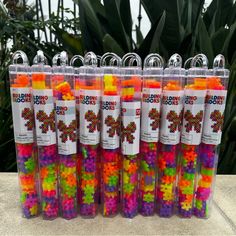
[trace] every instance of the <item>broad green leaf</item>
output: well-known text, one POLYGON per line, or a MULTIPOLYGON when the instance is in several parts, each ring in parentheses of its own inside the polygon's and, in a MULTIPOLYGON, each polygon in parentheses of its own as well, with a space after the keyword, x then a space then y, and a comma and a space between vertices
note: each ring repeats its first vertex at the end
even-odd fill
POLYGON ((220 27, 218 31, 213 34, 211 38, 213 50, 214 51, 214 55, 218 55, 216 54, 222 53, 222 49, 224 45, 225 40, 229 32, 229 30, 223 27, 220 27))
POLYGON ((83 55, 84 53, 83 46, 81 40, 81 38, 76 38, 74 35, 70 34, 63 30, 57 27, 53 27, 55 28, 55 34, 56 34, 59 41, 63 44, 63 48, 67 50, 72 54, 78 54, 83 55))
POLYGON ((104 0, 104 5, 107 18, 108 22, 109 23, 111 32, 110 33, 113 38, 116 38, 116 40, 125 51, 131 51, 131 46, 130 41, 127 35, 126 34, 124 26, 122 22, 118 4, 119 4, 117 0, 109 1, 111 0, 104 0))
POLYGON ((143 36, 141 31, 139 27, 137 25, 135 26, 136 30, 136 36, 137 46, 138 48, 141 44, 143 40, 143 36))
POLYGON ((184 29, 182 25, 181 24, 181 20, 180 11, 181 13, 183 11, 183 7, 182 0, 162 1, 155 1, 155 3, 153 3, 154 1, 147 0, 143 0, 142 2, 147 12, 148 10, 148 15, 151 15, 152 18, 150 18, 151 22, 153 23, 159 18, 163 11, 166 11, 166 15, 165 24, 161 38, 165 48, 168 48, 169 53, 172 54, 179 50, 180 45, 182 40, 184 36, 184 29))
POLYGON ((151 28, 147 35, 138 49, 138 51, 137 51, 141 58, 144 59, 148 53, 159 50, 160 38, 165 22, 166 14, 166 12, 164 11, 160 18, 157 21, 151 28))
POLYGON ((197 42, 198 40, 198 47, 199 52, 203 53, 208 57, 209 63, 210 64, 212 64, 214 56, 213 51, 213 50, 210 37, 208 33, 204 22, 202 18, 200 16, 199 22, 199 26, 198 37, 197 42))
POLYGON ((161 36, 162 34, 163 29, 165 24, 166 16, 166 12, 164 11, 161 17, 154 34, 153 37, 150 48, 150 53, 153 52, 158 52, 160 49, 159 45, 161 36))
POLYGON ((132 18, 130 4, 130 0, 120 0, 120 13, 121 19, 125 29, 126 34, 127 34, 130 40, 131 43, 132 37, 132 18))
POLYGON ((232 58, 232 54, 235 50, 236 34, 236 22, 230 27, 229 32, 224 42, 223 48, 222 51, 224 55, 228 58, 228 59, 230 63, 232 58))
POLYGON ((104 52, 113 52, 115 53, 121 57, 125 54, 125 53, 118 43, 116 42, 114 38, 113 38, 108 34, 106 34, 103 39, 103 44, 104 52))
POLYGON ((155 24, 160 15, 161 15, 163 11, 164 10, 159 7, 159 2, 161 1, 154 0, 156 1, 150 0, 141 0, 141 2, 150 20, 152 24, 155 24))
POLYGON ((232 8, 233 8, 233 0, 213 0, 209 6, 204 14, 204 21, 207 29, 209 29, 213 19, 214 17, 214 25, 216 32, 220 27, 224 27, 229 22, 231 18, 231 14, 228 13, 230 13, 232 8), (215 18, 214 16, 215 14, 215 18))
POLYGON ((100 53, 100 49, 102 45, 102 41, 104 33, 102 32, 102 28, 96 15, 91 5, 90 1, 84 0, 72 0, 76 3, 79 4, 80 20, 81 29, 82 33, 82 37, 84 45, 87 50, 92 50, 96 53, 100 53))

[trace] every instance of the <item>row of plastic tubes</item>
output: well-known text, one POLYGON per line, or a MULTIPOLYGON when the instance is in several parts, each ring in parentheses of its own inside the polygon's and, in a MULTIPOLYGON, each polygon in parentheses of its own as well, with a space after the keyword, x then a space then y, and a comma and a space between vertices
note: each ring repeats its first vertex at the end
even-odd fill
POLYGON ((102 214, 106 216, 114 216, 120 211, 124 217, 132 218, 140 212, 143 216, 151 216, 156 212, 163 217, 169 217, 176 213, 183 217, 191 217, 194 213, 197 217, 208 218, 212 200, 217 162, 217 146, 220 142, 227 89, 228 72, 224 67, 224 59, 221 54, 215 58, 213 70, 208 70, 206 56, 200 54, 191 59, 191 67, 186 78, 186 72, 182 67, 182 58, 175 53, 169 60, 168 67, 164 70, 164 60, 157 54, 150 54, 145 59, 142 79, 141 59, 134 53, 127 54, 121 59, 113 53, 107 53, 102 56, 98 71, 96 55, 90 52, 83 57, 74 56, 69 67, 66 52, 58 53, 53 59, 53 67, 47 66, 43 52, 39 51, 34 60, 34 65, 29 69, 27 57, 23 52, 17 51, 13 56, 13 64, 9 67, 14 130, 23 215, 28 218, 38 215, 41 210, 44 219, 54 219, 60 215, 67 220, 76 217, 79 211, 83 217, 95 217, 98 210, 98 203, 101 202, 102 214), (78 58, 84 65, 79 68, 72 67, 78 58), (22 65, 17 62, 22 59, 22 65), (108 58, 110 65, 106 64, 108 58))

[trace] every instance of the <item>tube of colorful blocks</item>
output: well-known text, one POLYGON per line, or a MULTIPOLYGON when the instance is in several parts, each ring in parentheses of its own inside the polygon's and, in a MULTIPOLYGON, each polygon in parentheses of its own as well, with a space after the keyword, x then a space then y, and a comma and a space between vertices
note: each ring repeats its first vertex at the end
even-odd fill
POLYGON ((38 51, 34 59, 33 64, 31 68, 32 78, 32 84, 33 94, 34 108, 35 122, 36 134, 36 138, 38 149, 38 156, 39 170, 40 182, 41 202, 42 212, 43 218, 51 220, 57 217, 59 212, 58 189, 58 160, 57 155, 56 136, 55 117, 53 97, 53 91, 51 87, 51 67, 47 65, 47 60, 44 56, 43 51, 38 51))
POLYGON ((121 64, 121 60, 116 54, 112 53, 105 53, 101 59, 102 83, 101 106, 101 174, 101 194, 102 212, 103 216, 113 216, 118 213, 119 199, 119 175, 120 153, 120 142, 119 138, 120 132, 120 79, 119 68, 121 64), (108 66, 105 62, 110 58, 110 63, 108 66), (114 64, 116 61, 116 67, 114 64))
POLYGON ((77 162, 76 139, 76 115, 75 98, 73 92, 74 81, 73 80, 73 68, 67 65, 68 61, 67 53, 64 51, 54 56, 53 61, 53 73, 51 82, 54 94, 55 104, 57 131, 58 152, 59 156, 59 180, 60 208, 61 214, 63 218, 67 219, 71 219, 77 216, 77 187, 76 168, 77 162))
POLYGON ((16 51, 13 55, 13 63, 9 67, 10 86, 12 111, 14 132, 14 136, 16 148, 16 155, 18 171, 20 192, 20 198, 23 216, 27 218, 36 217, 39 213, 39 201, 37 177, 36 152, 34 142, 34 122, 33 107, 31 89, 30 68, 28 64, 28 59, 25 53, 21 51, 16 51), (20 59, 23 63, 18 63, 20 59))
POLYGON ((80 212, 81 216, 88 218, 96 217, 98 206, 98 173, 97 162, 99 153, 100 131, 100 95, 101 91, 100 76, 98 72, 97 63, 97 58, 95 54, 89 51, 84 58, 84 66, 80 67, 79 86, 79 104, 80 126, 80 142, 81 172, 80 185, 79 187, 81 192, 79 201, 80 203, 80 212))
POLYGON ((191 67, 188 71, 187 81, 184 92, 185 92, 184 105, 183 122, 181 138, 181 147, 179 163, 178 178, 178 185, 177 189, 178 195, 178 214, 182 217, 191 217, 193 213, 193 205, 194 191, 196 175, 196 171, 197 163, 199 155, 199 146, 201 142, 205 105, 206 90, 207 80, 206 78, 208 70, 208 61, 205 55, 199 54, 194 57, 191 62, 191 67))
POLYGON ((163 70, 164 62, 161 56, 157 54, 150 54, 145 58, 144 62, 143 77, 142 100, 141 125, 141 153, 140 176, 140 181, 139 185, 140 191, 140 213, 145 216, 150 216, 154 214, 155 208, 156 167, 157 159, 157 151, 159 136, 160 114, 161 95, 162 85, 163 70))
POLYGON ((207 82, 207 93, 205 111, 203 132, 202 139, 202 143, 200 147, 199 170, 198 169, 197 187, 195 192, 194 207, 194 215, 200 218, 207 218, 210 216, 214 186, 215 180, 215 176, 217 168, 218 159, 217 146, 221 143, 222 128, 224 120, 224 114, 227 92, 228 81, 229 75, 229 71, 224 68, 225 64, 225 60, 223 55, 217 55, 214 60, 213 67, 213 76, 208 77, 207 82))
POLYGON ((79 131, 79 83, 80 65, 81 67, 84 63, 84 59, 83 57, 79 55, 76 55, 72 57, 70 61, 70 65, 74 68, 74 93, 76 104, 76 116, 77 134, 77 200, 79 200, 80 190, 78 187, 80 182, 81 170, 81 159, 80 155, 81 151, 80 150, 79 131))
POLYGON ((158 165, 157 198, 157 210, 158 214, 162 217, 171 217, 174 212, 175 196, 176 182, 177 162, 177 158, 179 150, 180 134, 182 117, 183 103, 183 86, 185 74, 185 70, 181 68, 182 64, 182 59, 177 53, 171 56, 168 62, 168 67, 164 70, 162 99, 161 106, 161 115, 160 138, 160 145, 158 155, 158 165))
POLYGON ((139 157, 140 122, 141 104, 141 87, 142 83, 141 74, 141 58, 137 54, 133 53, 127 53, 122 59, 122 68, 121 95, 121 142, 122 164, 122 172, 121 203, 121 207, 122 215, 128 218, 132 218, 137 215, 138 211, 138 179, 139 157), (128 62, 128 65, 125 64, 128 62))

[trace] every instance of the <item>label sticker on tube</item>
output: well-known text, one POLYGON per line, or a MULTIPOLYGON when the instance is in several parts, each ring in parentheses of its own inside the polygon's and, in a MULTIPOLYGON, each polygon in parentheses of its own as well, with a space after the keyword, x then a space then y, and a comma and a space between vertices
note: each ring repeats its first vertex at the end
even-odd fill
POLYGON ((51 145, 56 144, 56 133, 55 120, 55 116, 53 98, 53 90, 51 89, 33 89, 34 112, 35 117, 36 137, 38 146, 47 146, 51 145))
POLYGON ((201 138, 203 126, 204 111, 205 107, 205 102, 206 90, 191 90, 187 89, 185 90, 184 103, 183 123, 182 127, 181 140, 182 143, 190 145, 199 145, 201 141, 201 138))
POLYGON ((80 141, 82 144, 89 145, 95 145, 99 143, 100 139, 100 91, 98 90, 80 90, 80 95, 79 93, 80 98, 79 101, 80 105, 80 109, 79 113, 80 117, 80 141))
POLYGON ((74 100, 68 101, 61 101, 57 100, 56 103, 56 110, 57 130, 58 149, 58 153, 62 155, 67 155, 76 154, 76 123, 75 106, 75 102, 74 100))
POLYGON ((12 111, 13 118, 14 134, 15 142, 24 144, 27 143, 32 143, 34 142, 33 138, 34 124, 34 117, 33 110, 32 97, 30 88, 12 88, 10 89, 11 93, 11 97, 12 111))
POLYGON ((102 96, 101 100, 102 120, 101 141, 102 148, 107 149, 114 149, 119 148, 119 144, 120 124, 120 96, 102 96))
POLYGON ((122 154, 125 155, 135 155, 139 153, 140 125, 140 124, 141 102, 137 101, 138 102, 122 102, 122 113, 121 134, 121 144, 122 154))
POLYGON ((143 89, 142 100, 142 107, 141 128, 141 140, 147 142, 158 142, 159 136, 160 115, 160 107, 161 93, 161 89, 155 89, 145 88, 143 89))
POLYGON ((76 114, 77 128, 77 139, 79 139, 79 126, 80 128, 79 119, 80 115, 79 114, 79 108, 80 110, 79 103, 79 90, 74 90, 76 105, 76 114))
POLYGON ((162 101, 161 113, 160 138, 160 142, 164 144, 175 145, 179 143, 180 139, 180 134, 182 117, 183 107, 183 96, 184 92, 182 90, 180 91, 171 91, 165 90, 164 92, 163 90, 162 101))
POLYGON ((223 124, 224 120, 224 114, 225 106, 226 102, 227 90, 209 90, 207 91, 206 102, 206 106, 204 118, 204 124, 203 129, 202 142, 206 144, 211 144, 216 145, 220 144, 221 140, 223 124))

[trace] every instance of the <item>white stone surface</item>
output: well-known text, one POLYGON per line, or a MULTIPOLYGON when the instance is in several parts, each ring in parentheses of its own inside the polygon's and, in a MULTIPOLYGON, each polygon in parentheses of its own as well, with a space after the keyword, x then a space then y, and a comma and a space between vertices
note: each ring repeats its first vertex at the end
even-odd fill
POLYGON ((175 216, 168 219, 164 219, 157 216, 151 217, 146 217, 138 216, 131 220, 123 218, 119 215, 113 218, 103 218, 100 214, 94 219, 82 219, 80 216, 75 219, 69 221, 59 218, 53 221, 49 221, 43 220, 41 216, 29 220, 22 218, 19 203, 18 182, 16 173, 0 173, 0 236, 7 235, 236 235, 236 176, 217 176, 216 186, 212 214, 210 218, 206 220, 198 219, 194 217, 190 219, 182 219, 175 216))

